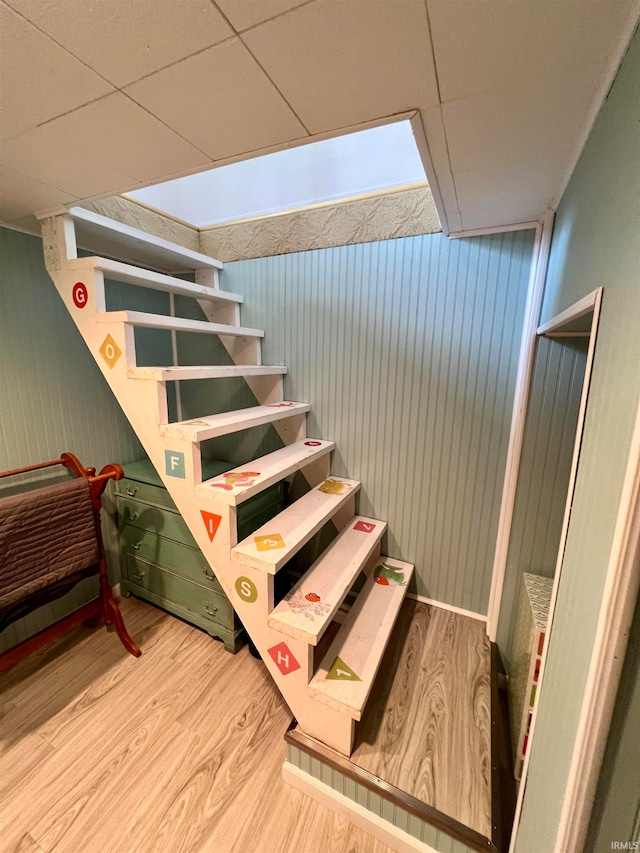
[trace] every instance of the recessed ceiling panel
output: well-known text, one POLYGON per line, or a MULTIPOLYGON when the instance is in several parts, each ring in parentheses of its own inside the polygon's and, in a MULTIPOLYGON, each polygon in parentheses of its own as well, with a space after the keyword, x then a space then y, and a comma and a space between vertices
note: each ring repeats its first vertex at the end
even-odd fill
POLYGON ((233 35, 233 31, 210 0, 109 0, 6 0, 9 4, 84 62, 114 84, 120 87, 233 35))
POLYGON ((424 182, 425 175, 409 122, 405 121, 277 152, 131 192, 131 197, 198 227, 278 212, 403 185, 424 182))
POLYGON ((392 115, 418 107, 436 105, 438 101, 424 0, 347 0, 318 0, 246 32, 243 39, 311 133, 318 133, 392 115))
POLYGON ((45 35, 0 2, 0 137, 5 138, 9 137, 113 91, 113 87, 45 35))

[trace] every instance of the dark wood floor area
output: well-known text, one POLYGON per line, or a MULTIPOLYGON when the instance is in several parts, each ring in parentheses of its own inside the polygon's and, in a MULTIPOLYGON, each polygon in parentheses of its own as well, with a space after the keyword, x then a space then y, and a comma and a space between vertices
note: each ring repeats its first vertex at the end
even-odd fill
POLYGON ((353 763, 484 836, 491 838, 492 815, 491 802, 491 652, 483 621, 408 600, 403 605, 390 649, 384 660, 363 719, 356 731, 356 747, 351 758, 353 763))
POLYGON ((144 603, 129 599, 121 603, 128 629, 144 651, 139 661, 127 654, 115 636, 103 629, 77 628, 0 677, 0 853, 245 853, 262 850, 271 853, 392 853, 386 846, 282 782, 281 768, 285 752, 283 735, 292 718, 262 663, 251 658, 246 647, 235 657, 205 634, 144 603))

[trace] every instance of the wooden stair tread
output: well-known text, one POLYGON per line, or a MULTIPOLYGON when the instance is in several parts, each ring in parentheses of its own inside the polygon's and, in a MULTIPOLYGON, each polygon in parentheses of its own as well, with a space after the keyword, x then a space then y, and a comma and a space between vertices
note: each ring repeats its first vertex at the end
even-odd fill
POLYGON ((140 327, 223 335, 246 337, 264 337, 264 331, 255 329, 232 326, 204 321, 199 321, 135 311, 123 310, 119 311, 96 313, 96 321, 104 323, 121 322, 140 327))
POLYGON ((340 534, 271 613, 268 620, 270 627, 315 646, 332 620, 350 589, 380 541, 387 526, 386 522, 356 515, 340 534))
POLYGON ((165 437, 175 438, 197 442, 225 435, 286 418, 308 412, 311 408, 309 404, 285 402, 247 408, 169 424, 161 427, 161 434, 165 437))
POLYGON ((202 493, 208 496, 214 491, 218 500, 231 505, 237 505, 297 470, 331 452, 336 447, 334 442, 306 438, 215 477, 196 486, 196 494, 202 493))
POLYGON ((172 273, 203 269, 222 269, 222 263, 210 257, 124 224, 79 207, 72 207, 68 211, 75 224, 77 245, 101 255, 109 255, 172 273))
POLYGON ((414 567, 410 564, 381 556, 377 566, 369 577, 309 685, 313 695, 333 708, 346 711, 355 721, 360 719, 406 591, 414 567), (403 581, 399 584, 393 578, 385 579, 383 565, 400 573, 403 581), (382 571, 381 579, 387 583, 377 583, 376 579, 382 571))
POLYGON ((228 378, 250 376, 285 375, 289 369, 285 366, 237 365, 187 366, 163 367, 135 367, 128 370, 128 377, 134 379, 143 379, 161 381, 177 381, 182 380, 228 378))
POLYGON ((231 552, 232 559, 244 564, 262 569, 274 575, 326 523, 330 520, 334 513, 350 499, 360 487, 360 482, 337 477, 329 477, 233 548, 231 552))
POLYGON ((214 288, 175 278, 165 274, 133 266, 129 264, 100 257, 86 257, 68 261, 68 268, 80 274, 84 271, 94 270, 101 271, 108 280, 120 281, 148 288, 191 297, 203 300, 239 304, 243 302, 242 296, 214 288))

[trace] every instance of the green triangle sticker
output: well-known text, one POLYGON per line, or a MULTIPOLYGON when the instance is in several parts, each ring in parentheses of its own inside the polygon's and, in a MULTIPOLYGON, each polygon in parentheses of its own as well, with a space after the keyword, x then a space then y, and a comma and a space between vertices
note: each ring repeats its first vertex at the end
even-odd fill
POLYGON ((361 679, 338 655, 334 661, 327 674, 325 679, 332 680, 344 680, 361 681, 361 679))

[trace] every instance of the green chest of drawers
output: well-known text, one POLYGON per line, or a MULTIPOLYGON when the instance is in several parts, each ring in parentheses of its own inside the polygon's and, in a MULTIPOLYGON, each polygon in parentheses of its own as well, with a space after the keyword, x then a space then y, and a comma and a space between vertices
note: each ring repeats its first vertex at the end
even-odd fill
MULTIPOLYGON (((145 460, 124 467, 125 477, 116 483, 116 497, 122 549, 122 566, 121 589, 124 594, 132 594, 159 606, 223 640, 227 650, 236 653, 243 643, 242 626, 207 560, 202 553, 151 463, 145 460)), ((238 513, 238 539, 243 539, 283 509, 283 484, 279 483, 242 504, 238 513)), ((229 469, 229 463, 210 461, 203 463, 203 475, 206 480, 229 469)))

